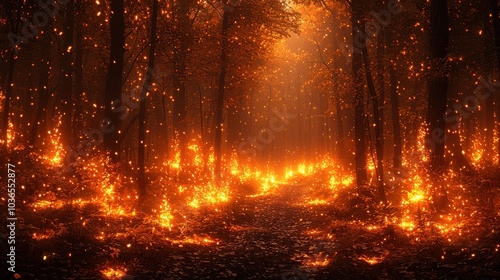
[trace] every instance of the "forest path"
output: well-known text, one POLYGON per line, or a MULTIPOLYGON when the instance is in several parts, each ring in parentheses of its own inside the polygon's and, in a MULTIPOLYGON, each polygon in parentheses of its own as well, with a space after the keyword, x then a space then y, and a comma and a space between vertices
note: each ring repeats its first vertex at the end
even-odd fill
POLYGON ((236 210, 231 218, 237 223, 230 226, 230 232, 225 241, 229 250, 243 255, 242 259, 248 266, 235 268, 244 279, 311 279, 317 270, 314 266, 326 265, 334 253, 335 244, 328 233, 324 231, 331 222, 326 217, 329 206, 310 206, 306 204, 309 190, 305 185, 296 185, 290 184, 280 186, 275 193, 269 195, 243 198, 236 206, 236 210))
MULTIPOLYGON (((335 254, 334 250, 336 246, 332 237, 326 230, 331 220, 326 218, 328 210, 331 206, 306 205, 309 189, 306 185, 288 184, 276 188, 273 194, 242 197, 230 203, 226 209, 231 213, 225 221, 229 223, 227 229, 221 229, 221 220, 215 220, 208 218, 201 222, 202 227, 195 234, 202 236, 207 235, 218 240, 219 244, 206 246, 184 245, 180 248, 167 248, 171 252, 167 257, 170 261, 158 263, 157 268, 166 279, 299 279, 313 279, 317 272, 329 264, 335 254)), ((148 257, 139 261, 149 264, 148 257)))

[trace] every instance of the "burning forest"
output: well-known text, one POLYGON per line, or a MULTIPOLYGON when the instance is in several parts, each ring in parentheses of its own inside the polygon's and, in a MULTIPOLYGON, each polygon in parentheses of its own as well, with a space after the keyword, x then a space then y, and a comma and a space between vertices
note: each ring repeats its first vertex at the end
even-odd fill
POLYGON ((2 183, 2 279, 304 279, 500 279, 500 217, 500 5, 497 1, 397 0, 144 0, 134 1, 112 0, 8 0, 0 2, 0 130, 0 179, 2 183))

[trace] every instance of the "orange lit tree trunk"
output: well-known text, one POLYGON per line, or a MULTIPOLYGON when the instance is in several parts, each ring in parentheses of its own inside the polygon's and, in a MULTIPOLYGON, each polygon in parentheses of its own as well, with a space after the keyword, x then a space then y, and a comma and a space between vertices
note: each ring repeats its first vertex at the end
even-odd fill
POLYGON ((61 51, 62 55, 61 58, 60 81, 60 86, 58 92, 58 96, 60 99, 60 114, 62 114, 60 132, 61 130, 61 143, 66 150, 71 149, 72 131, 72 121, 73 99, 73 54, 74 16, 74 0, 71 0, 66 4, 63 45, 61 51))
POLYGON ((366 141, 365 136, 366 132, 365 119, 365 106, 363 89, 362 66, 362 57, 361 50, 357 48, 360 39, 363 35, 361 22, 362 18, 362 6, 359 0, 353 0, 351 3, 351 18, 353 42, 354 50, 352 56, 352 73, 353 77, 355 94, 354 98, 355 118, 355 156, 356 176, 357 186, 359 187, 367 182, 366 157, 366 141))
POLYGON ((106 150, 114 162, 118 162, 120 159, 119 130, 120 124, 120 119, 118 114, 114 112, 114 108, 121 99, 122 91, 122 81, 124 57, 124 32, 125 28, 124 19, 124 0, 111 0, 110 3, 111 12, 110 17, 110 32, 111 38, 110 55, 108 67, 108 72, 106 77, 105 96, 105 116, 107 123, 105 123, 107 132, 110 132, 104 134, 104 141, 106 150))
POLYGON ((147 94, 150 90, 153 71, 154 71, 155 61, 156 38, 158 7, 158 0, 153 0, 151 23, 150 46, 148 58, 148 67, 141 93, 140 101, 139 122, 138 165, 138 179, 139 201, 143 201, 146 196, 147 186, 147 182, 145 172, 145 158, 146 128, 147 94))
POLYGON ((220 186, 221 176, 222 146, 222 136, 223 114, 224 99, 225 87, 225 82, 227 69, 228 41, 229 18, 229 14, 228 10, 224 10, 222 18, 221 43, 220 68, 218 82, 218 92, 216 109, 215 146, 215 155, 216 159, 215 170, 215 175, 218 186, 220 186))
POLYGON ((430 37, 430 57, 432 64, 433 73, 428 77, 428 108, 427 121, 428 125, 427 144, 431 151, 430 158, 430 171, 437 172, 443 168, 445 164, 444 156, 445 148, 445 120, 443 117, 446 112, 448 84, 448 77, 446 71, 446 64, 448 52, 449 37, 448 22, 448 5, 447 0, 431 0, 430 37))

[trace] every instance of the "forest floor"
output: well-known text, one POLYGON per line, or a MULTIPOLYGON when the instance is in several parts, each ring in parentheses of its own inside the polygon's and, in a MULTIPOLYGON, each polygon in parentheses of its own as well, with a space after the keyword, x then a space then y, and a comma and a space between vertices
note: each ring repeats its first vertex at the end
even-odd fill
POLYGON ((300 182, 281 186, 274 194, 257 196, 239 196, 218 212, 201 209, 191 217, 185 231, 169 231, 165 229, 152 229, 142 223, 140 215, 130 218, 103 218, 93 207, 52 209, 36 212, 20 209, 18 214, 21 218, 17 238, 16 276, 22 279, 135 279, 309 279, 500 279, 500 220, 497 213, 482 213, 481 218, 487 221, 466 241, 452 242, 426 228, 420 228, 409 234, 397 227, 383 224, 384 216, 392 215, 390 208, 374 214, 372 209, 357 206, 342 210, 330 204, 318 205, 303 203, 312 195, 319 195, 300 182), (33 232, 45 232, 49 230, 58 232, 53 238, 34 238, 33 232), (100 231, 115 232, 115 235, 107 234, 100 239, 95 237, 100 231))

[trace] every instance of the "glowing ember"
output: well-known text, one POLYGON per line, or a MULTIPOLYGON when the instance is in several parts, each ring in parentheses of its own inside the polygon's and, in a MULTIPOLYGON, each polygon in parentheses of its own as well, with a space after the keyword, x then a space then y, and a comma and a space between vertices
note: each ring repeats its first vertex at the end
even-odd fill
POLYGON ((166 202, 165 201, 161 207, 158 222, 161 226, 167 228, 171 229, 172 228, 172 224, 171 222, 173 218, 173 216, 171 213, 169 204, 166 202))
POLYGON ((168 238, 166 240, 174 244, 185 244, 204 245, 209 245, 214 244, 218 245, 219 241, 206 236, 204 237, 195 235, 191 237, 186 237, 180 240, 174 239, 173 240, 168 238))
POLYGON ((315 200, 311 200, 306 203, 309 205, 325 205, 329 204, 329 202, 325 200, 321 199, 313 199, 315 200))
POLYGON ((323 267, 327 266, 330 262, 330 259, 328 254, 320 252, 317 256, 314 257, 310 257, 303 262, 304 264, 305 265, 309 267, 323 267))
POLYGON ((373 265, 377 264, 381 262, 385 259, 385 256, 377 257, 372 257, 362 256, 358 258, 358 259, 367 263, 371 265, 373 265))
MULTIPOLYGON (((14 129, 14 127, 13 123, 9 122, 8 124, 7 133, 7 147, 12 147, 12 145, 15 139, 16 133, 14 129)), ((4 144, 4 140, 2 139, 0 139, 0 144, 4 144)))
POLYGON ((47 131, 48 136, 49 140, 49 144, 45 149, 50 152, 42 157, 42 159, 49 164, 53 166, 58 167, 62 166, 65 153, 63 146, 60 140, 61 135, 60 128, 62 123, 60 115, 58 121, 52 130, 47 131))
POLYGON ((127 269, 122 267, 109 267, 99 271, 103 274, 104 278, 105 277, 108 279, 122 279, 126 274, 127 269))
POLYGON ((202 205, 214 205, 225 202, 229 201, 229 192, 228 188, 224 188, 220 189, 211 184, 206 186, 198 186, 194 187, 194 196, 187 204, 193 208, 198 208, 202 205))
POLYGON ((56 235, 55 231, 51 230, 53 231, 46 231, 48 232, 44 234, 42 233, 33 233, 32 238, 33 239, 38 241, 48 239, 50 239, 56 236, 56 235))
POLYGON ((350 176, 347 176, 339 178, 339 177, 334 175, 330 177, 329 184, 330 189, 335 190, 339 188, 339 186, 343 186, 343 187, 352 185, 354 182, 354 177, 350 176))

